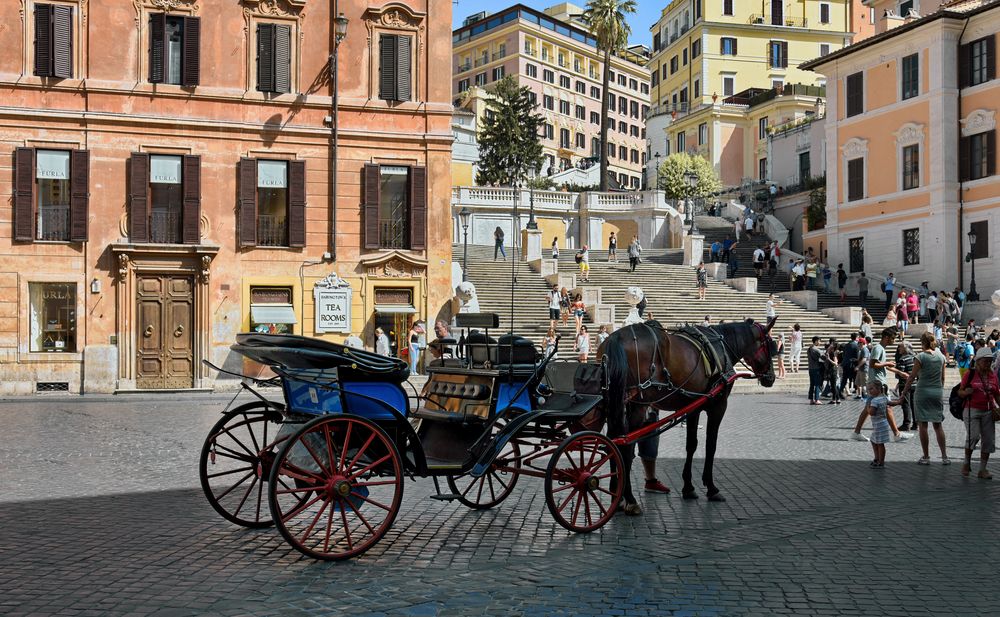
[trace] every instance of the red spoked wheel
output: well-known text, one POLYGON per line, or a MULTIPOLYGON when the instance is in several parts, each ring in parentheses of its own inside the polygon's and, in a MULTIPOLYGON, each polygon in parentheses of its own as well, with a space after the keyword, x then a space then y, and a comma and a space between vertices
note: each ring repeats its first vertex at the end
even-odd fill
POLYGON ((581 533, 588 533, 600 528, 613 517, 622 497, 624 482, 622 458, 617 446, 607 437, 600 433, 588 431, 574 434, 566 438, 551 457, 545 475, 545 495, 548 509, 557 522, 568 530, 581 533))
POLYGON ((403 492, 403 471, 401 457, 388 435, 374 423, 362 417, 338 414, 316 418, 305 425, 281 446, 272 469, 268 492, 271 514, 280 533, 294 548, 311 557, 326 560, 343 560, 359 555, 373 546, 391 527, 398 513, 403 492))
POLYGON ((499 504, 511 494, 520 476, 519 468, 521 457, 521 448, 515 440, 511 440, 504 446, 487 473, 480 477, 474 477, 469 474, 447 477, 447 483, 453 494, 458 495, 458 501, 469 508, 482 510, 489 509, 499 504))
POLYGON ((199 473, 202 488, 211 506, 222 516, 233 523, 250 528, 264 528, 273 524, 268 507, 264 503, 264 485, 268 479, 275 454, 274 442, 281 422, 280 404, 265 405, 262 401, 240 406, 226 413, 211 429, 200 454, 199 473))

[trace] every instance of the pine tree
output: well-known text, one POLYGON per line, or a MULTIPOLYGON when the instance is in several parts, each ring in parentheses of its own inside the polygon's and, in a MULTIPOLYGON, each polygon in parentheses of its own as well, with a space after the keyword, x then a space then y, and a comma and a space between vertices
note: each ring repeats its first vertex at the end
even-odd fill
POLYGON ((542 147, 540 141, 540 132, 543 122, 542 116, 536 113, 537 104, 531 100, 529 87, 519 87, 512 76, 506 76, 488 89, 487 108, 478 137, 480 152, 477 177, 477 184, 485 186, 519 186, 530 172, 538 172, 542 162, 542 147))

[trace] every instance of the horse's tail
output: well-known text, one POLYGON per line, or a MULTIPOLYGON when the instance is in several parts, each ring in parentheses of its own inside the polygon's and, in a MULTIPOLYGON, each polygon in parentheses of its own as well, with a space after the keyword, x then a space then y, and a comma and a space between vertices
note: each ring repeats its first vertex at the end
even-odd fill
POLYGON ((624 346, 620 341, 621 337, 612 335, 607 341, 604 353, 607 389, 605 395, 605 405, 607 414, 608 430, 609 436, 614 437, 626 434, 628 430, 625 405, 626 386, 629 375, 629 365, 624 346))

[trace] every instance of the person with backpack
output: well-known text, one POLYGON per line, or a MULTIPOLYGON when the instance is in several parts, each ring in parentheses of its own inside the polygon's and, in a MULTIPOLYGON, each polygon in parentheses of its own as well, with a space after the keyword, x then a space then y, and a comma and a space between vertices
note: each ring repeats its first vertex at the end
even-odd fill
POLYGON ((494 232, 495 243, 494 254, 494 261, 496 261, 498 253, 502 255, 505 262, 506 260, 506 255, 504 247, 504 239, 505 235, 503 229, 499 226, 497 226, 494 232))
POLYGON ((987 467, 990 454, 995 451, 995 426, 1000 405, 1000 384, 996 375, 991 369, 992 355, 985 346, 977 352, 974 362, 975 367, 963 379, 957 394, 967 401, 962 415, 966 430, 965 457, 961 472, 966 478, 971 472, 971 459, 974 448, 979 444, 980 450, 980 467, 977 477, 981 479, 993 479, 987 467))
POLYGON ((838 287, 840 295, 840 301, 842 305, 846 300, 846 285, 848 280, 848 276, 844 268, 842 263, 838 264, 836 274, 838 287))
POLYGON ((892 304, 894 299, 894 291, 896 280, 893 273, 891 271, 885 280, 881 285, 881 288, 885 295, 885 310, 888 310, 892 304))
POLYGON ((640 257, 642 249, 637 236, 633 236, 632 242, 629 245, 627 251, 630 267, 630 272, 634 272, 637 266, 641 262, 640 257))
POLYGON ((945 435, 942 424, 944 418, 942 397, 945 380, 946 360, 937 347, 937 339, 929 332, 925 332, 920 338, 922 351, 914 357, 913 367, 900 393, 900 398, 904 398, 912 392, 913 419, 916 423, 923 456, 917 462, 921 465, 929 465, 929 438, 927 424, 932 423, 940 451, 942 464, 947 466, 951 462, 947 455, 945 435))
POLYGON ((590 270, 589 257, 589 247, 585 244, 582 248, 576 255, 576 260, 579 265, 580 269, 581 280, 584 282, 589 282, 589 274, 590 270))
POLYGON ((973 360, 975 352, 973 345, 973 336, 967 335, 966 340, 958 344, 955 350, 954 355, 955 361, 959 369, 960 377, 964 377, 973 364, 973 360))

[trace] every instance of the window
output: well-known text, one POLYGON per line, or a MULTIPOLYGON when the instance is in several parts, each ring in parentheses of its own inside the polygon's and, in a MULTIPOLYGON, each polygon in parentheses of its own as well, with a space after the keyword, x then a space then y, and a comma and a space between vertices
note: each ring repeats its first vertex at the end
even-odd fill
POLYGON ((607 128, 609 132, 613 132, 615 130, 616 124, 614 119, 609 117, 606 121, 607 128))
POLYGON ((976 237, 976 243, 972 250, 972 257, 975 259, 984 259, 989 257, 989 248, 988 221, 979 221, 970 223, 970 231, 974 232, 976 237))
POLYGON ((659 32, 653 34, 653 50, 654 52, 659 50, 661 46, 661 37, 659 32))
POLYGON ((809 151, 800 152, 798 156, 798 161, 799 177, 800 183, 804 183, 812 177, 811 170, 811 160, 809 151))
POLYGON ((77 321, 77 291, 75 283, 28 283, 28 290, 30 309, 29 334, 30 342, 29 351, 43 353, 68 353, 77 351, 76 329, 77 321))
POLYGON ((365 164, 364 169, 364 249, 404 249, 423 250, 426 246, 426 195, 427 179, 426 168, 394 165, 365 164))
POLYGON ((638 81, 635 79, 629 79, 629 88, 634 91, 638 90, 639 86, 638 85, 638 81))
POLYGON ((679 132, 676 137, 676 146, 677 144, 676 151, 678 152, 682 152, 686 151, 686 136, 684 132, 679 132))
POLYGON ((596 157, 600 156, 600 139, 594 136, 591 140, 591 156, 596 157))
POLYGON ((459 81, 458 84, 458 92, 460 93, 464 92, 469 89, 470 85, 470 81, 466 78, 459 81))
POLYGON ((559 105, 559 112, 564 115, 570 115, 571 111, 570 110, 570 103, 564 100, 560 100, 559 105))
POLYGON ((848 201, 854 201, 864 199, 864 158, 860 157, 847 161, 847 197, 848 201))
POLYGON ((560 87, 568 89, 571 87, 571 81, 569 77, 565 75, 560 75, 559 79, 559 83, 560 87))
POLYGON ((678 70, 678 56, 674 55, 676 56, 671 57, 670 62, 670 74, 675 74, 678 70))
POLYGON ((575 117, 582 120, 586 118, 586 111, 584 107, 580 105, 575 105, 575 117))
POLYGON ((628 126, 626 122, 622 121, 618 121, 618 132, 622 133, 623 134, 627 134, 628 130, 628 126))
MULTIPOLYGON (((291 26, 260 22, 257 26, 257 91, 273 93, 287 93, 291 91, 291 26)), ((409 37, 398 37, 387 35, 381 35, 381 62, 382 88, 380 98, 386 98, 397 95, 396 85, 402 77, 396 78, 399 70, 397 50, 400 38, 405 39, 407 59, 409 54, 409 37)), ((406 101, 409 97, 409 69, 407 60, 406 75, 406 101)))
POLYGON ((919 228, 903 230, 903 266, 920 265, 920 253, 919 228))
POLYGON ((554 83, 555 79, 554 72, 548 69, 543 69, 543 81, 550 83, 554 83))
POLYGON ((919 145, 909 145, 902 148, 902 186, 903 190, 913 189, 919 187, 920 183, 919 176, 919 145))
POLYGON ((529 91, 528 93, 528 97, 532 107, 537 107, 537 93, 533 92, 534 91, 529 91))
POLYGON ((732 37, 721 37, 721 55, 737 55, 737 40, 732 37))
POLYGON ((768 117, 764 117, 759 119, 758 124, 758 137, 761 141, 767 137, 768 121, 768 117))
POLYGON ((700 80, 695 79, 693 83, 693 95, 694 99, 698 99, 701 95, 700 80))
POLYGON ((991 176, 995 173, 995 130, 960 138, 959 158, 960 176, 963 181, 974 180, 991 176))
POLYGON ((579 149, 583 149, 586 148, 586 137, 584 133, 578 132, 575 136, 576 147, 579 149))
POLYGON ((769 50, 768 57, 769 66, 772 68, 787 68, 788 64, 788 52, 787 54, 788 45, 786 41, 770 41, 768 49, 769 50))
POLYGON ((701 123, 698 128, 698 145, 705 145, 707 142, 707 123, 701 123))
POLYGON ((975 86, 993 79, 995 75, 995 38, 993 34, 962 46, 959 51, 960 64, 959 71, 960 87, 975 86))
POLYGON ((702 9, 701 4, 702 4, 701 0, 696 0, 694 4, 695 6, 695 11, 694 15, 696 20, 700 19, 702 15, 702 9))
POLYGON ((682 66, 687 66, 688 62, 688 49, 686 48, 682 50, 682 66))
POLYGON ((239 165, 239 233, 241 246, 280 246, 301 247, 305 245, 305 163, 301 161, 286 161, 242 158, 239 165))
POLYGON ((639 162, 639 153, 638 149, 631 149, 630 152, 630 161, 633 163, 638 164, 639 162))
POLYGON ((533 64, 529 63, 526 66, 526 72, 527 76, 533 78, 537 78, 537 66, 533 64))
POLYGON ((688 101, 688 91, 686 87, 680 90, 680 100, 682 107, 687 106, 685 105, 688 101))
POLYGON ((665 80, 668 76, 668 64, 664 63, 661 68, 661 74, 663 79, 665 80))
POLYGON ((914 9, 914 0, 903 0, 900 1, 897 14, 903 17, 907 17, 910 11, 914 9))
POLYGON ((864 108, 863 101, 864 87, 864 80, 863 71, 846 76, 846 116, 849 117, 863 113, 864 108))
POLYGON ((767 158, 761 158, 758 162, 758 179, 762 181, 767 179, 767 158))
POLYGON ((830 5, 827 3, 820 3, 820 23, 825 24, 830 24, 830 5))
POLYGON ((554 128, 552 124, 545 123, 544 128, 544 137, 550 140, 554 139, 554 128))
POLYGON ((608 157, 611 158, 615 158, 617 150, 614 144, 609 144, 608 149, 608 157))
POLYGON ((200 43, 200 19, 196 17, 174 16, 163 13, 152 13, 149 19, 149 82, 154 83, 165 83, 191 87, 199 84, 200 63, 199 51, 200 43))
POLYGON ((636 125, 630 125, 629 128, 629 132, 630 136, 639 138, 639 127, 636 125))
POLYGON ((580 94, 586 94, 586 84, 579 80, 575 82, 575 91, 580 94))
POLYGON ((25 148, 17 148, 15 152, 13 229, 15 241, 86 241, 88 230, 89 153, 84 150, 48 150, 25 148))
POLYGON ((623 74, 619 74, 617 79, 618 85, 622 86, 626 86, 627 82, 627 76, 623 74))
POLYGON ((723 76, 722 80, 723 84, 723 96, 731 96, 734 94, 735 86, 735 76, 723 76))
POLYGON ((550 95, 543 95, 543 108, 550 110, 554 110, 554 98, 550 95))
POLYGON ((693 41, 691 45, 691 56, 692 60, 700 56, 701 54, 701 39, 696 39, 698 40, 693 41))
POLYGON ((499 66, 492 69, 492 81, 499 81, 504 77, 505 73, 505 66, 499 66))
POLYGON ((632 118, 639 118, 639 103, 636 101, 631 101, 629 104, 629 113, 632 118))
POLYGON ((819 55, 822 56, 828 55, 830 52, 830 45, 827 43, 821 43, 819 46, 819 55))
POLYGON ((475 79, 475 86, 485 86, 487 82, 486 75, 487 73, 483 72, 476 75, 474 79, 475 79))
POLYGON ((650 88, 649 84, 643 83, 642 82, 640 89, 641 93, 644 94, 649 94, 650 88))
POLYGON ((596 125, 600 125, 600 114, 597 112, 590 112, 590 121, 591 123, 596 125))
POLYGON ((595 86, 591 86, 590 89, 590 97, 594 99, 598 99, 598 101, 601 97, 600 90, 600 88, 595 86))
POLYGON ((722 5, 723 6, 722 11, 723 15, 731 16, 734 14, 733 7, 733 0, 723 0, 722 5))
POLYGON ((628 149, 624 146, 619 146, 619 151, 618 158, 622 160, 623 161, 627 161, 628 159, 628 149))
POLYGON ((628 113, 628 100, 624 97, 619 97, 618 102, 618 112, 623 115, 628 113))
POLYGON ((849 268, 851 273, 863 272, 865 270, 864 261, 864 239, 859 237, 849 239, 849 268))
POLYGON ((34 4, 34 75, 44 77, 73 78, 73 7, 64 5, 44 4, 34 4))
POLYGON ((902 99, 908 99, 918 96, 919 92, 919 71, 918 54, 912 54, 902 58, 902 99))
POLYGON ((295 316, 293 300, 293 291, 290 287, 250 286, 250 331, 259 333, 280 334, 292 334, 295 322, 295 316))
POLYGON ((565 148, 570 148, 570 130, 563 128, 560 131, 560 147, 565 148))
POLYGON ((772 79, 771 84, 772 89, 779 91, 783 90, 784 83, 783 79, 772 79))
POLYGON ((195 244, 200 241, 200 156, 176 156, 140 153, 131 155, 128 168, 129 194, 129 240, 134 243, 182 243, 195 244))

